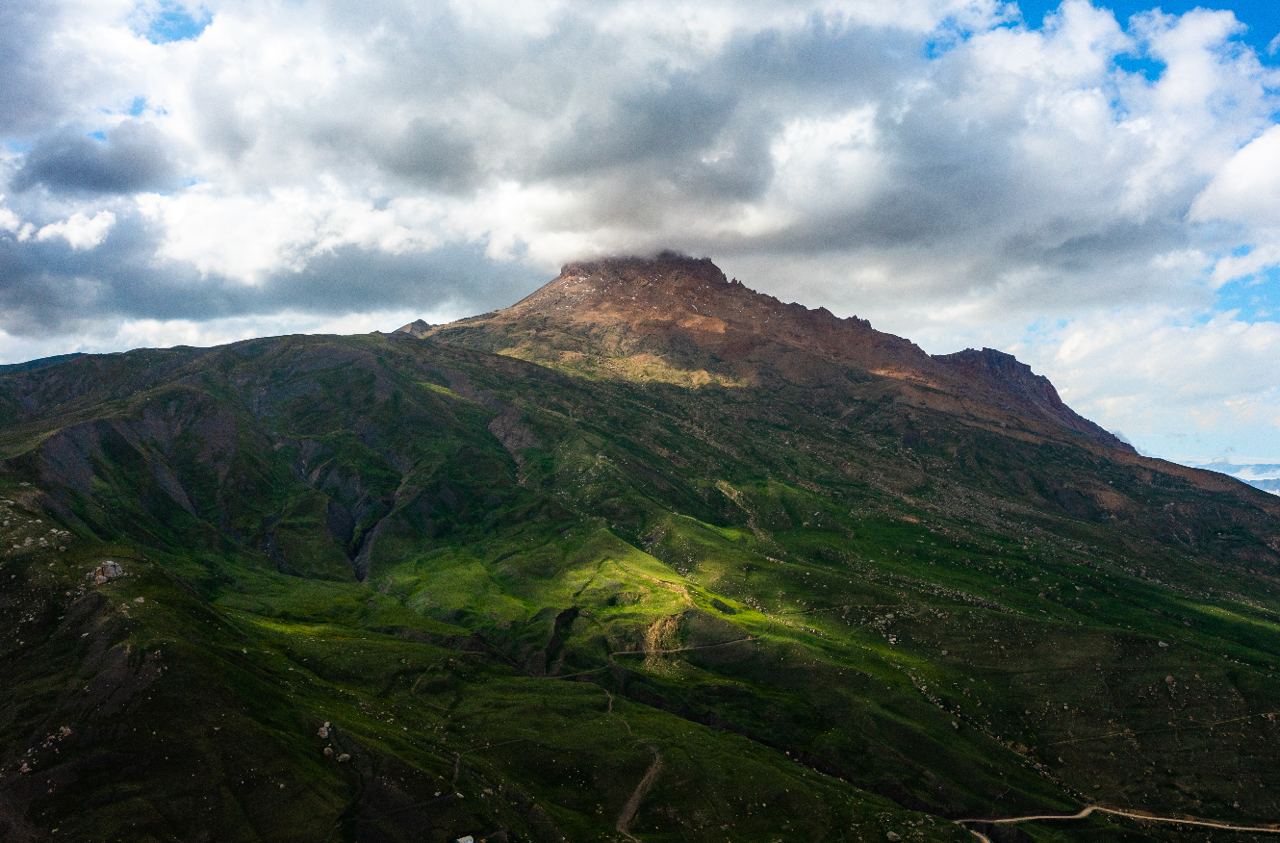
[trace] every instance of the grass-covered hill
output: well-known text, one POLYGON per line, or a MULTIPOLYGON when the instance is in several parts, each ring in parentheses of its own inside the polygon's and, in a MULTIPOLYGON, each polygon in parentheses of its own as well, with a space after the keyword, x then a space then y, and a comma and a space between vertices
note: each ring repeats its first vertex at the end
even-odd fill
MULTIPOLYGON (((1227 478, 1146 459, 1064 407, 1049 383, 996 351, 933 357, 864 323, 773 301, 725 279, 709 263, 669 257, 573 265, 553 284, 509 310, 446 326, 354 337, 281 337, 219 347, 80 356, 0 373, 0 840, 106 841, 398 841, 975 840, 951 819, 1073 812, 1089 803, 1256 825, 1280 818, 1280 499, 1227 478)), ((1076 823, 975 828, 996 840, 1247 839, 1251 836, 1097 815, 1076 823)))

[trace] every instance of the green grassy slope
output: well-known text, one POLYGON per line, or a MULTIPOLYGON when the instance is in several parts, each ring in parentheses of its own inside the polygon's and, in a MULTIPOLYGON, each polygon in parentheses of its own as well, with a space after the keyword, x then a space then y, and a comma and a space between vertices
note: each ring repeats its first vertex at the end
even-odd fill
MULTIPOLYGON (((218 348, 84 358, 0 378, 0 659, 10 692, 0 700, 0 833, 12 840, 455 840, 799 840, 970 839, 950 818, 1071 810, 1090 802, 1251 822, 1280 819, 1280 564, 1276 507, 1264 494, 1205 485, 1068 442, 1036 442, 897 405, 883 382, 834 378, 804 387, 700 385, 579 376, 438 340, 377 336, 267 339, 218 348), (120 561, 128 576, 95 586, 84 575, 105 558, 120 561)), ((1086 823, 1009 832, 1035 839, 1182 839, 1179 829, 1092 818, 1086 823)))

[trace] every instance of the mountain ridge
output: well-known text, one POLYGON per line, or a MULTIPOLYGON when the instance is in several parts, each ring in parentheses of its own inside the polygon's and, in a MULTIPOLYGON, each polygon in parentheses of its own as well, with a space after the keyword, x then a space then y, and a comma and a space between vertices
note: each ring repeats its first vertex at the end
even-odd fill
MULTIPOLYGON (((665 251, 654 257, 625 256, 567 263, 556 278, 509 308, 429 328, 420 321, 399 329, 420 337, 457 335, 482 329, 510 335, 517 353, 522 329, 541 345, 558 345, 554 333, 571 334, 575 341, 564 345, 567 353, 619 358, 636 353, 656 354, 672 361, 675 368, 720 374, 719 383, 756 382, 767 372, 802 382, 813 377, 816 362, 855 368, 871 376, 903 381, 914 386, 913 399, 930 404, 930 392, 944 394, 952 401, 977 401, 977 405, 1002 403, 1023 418, 1045 423, 1041 431, 1058 428, 1108 447, 1131 450, 1128 444, 1076 413, 1062 401, 1051 383, 1011 356, 991 349, 930 356, 909 340, 874 329, 868 320, 853 316, 841 319, 824 308, 812 309, 752 290, 736 279, 730 279, 708 258, 693 258, 665 251), (576 347, 583 332, 600 340, 587 350, 576 347), (788 354, 798 351, 817 359, 788 360, 788 354)), ((1009 424, 1009 418, 999 412, 987 414, 986 422, 1009 424)), ((555 364, 562 361, 542 356, 534 361, 555 364)))

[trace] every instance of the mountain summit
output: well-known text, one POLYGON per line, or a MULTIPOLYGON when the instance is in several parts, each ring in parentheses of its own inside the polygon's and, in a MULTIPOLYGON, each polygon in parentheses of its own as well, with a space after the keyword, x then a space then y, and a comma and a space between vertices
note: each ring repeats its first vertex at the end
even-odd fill
POLYGON ((616 257, 565 264, 558 277, 510 308, 426 331, 421 320, 399 330, 418 336, 436 336, 563 369, 602 376, 665 381, 688 385, 757 385, 780 381, 813 385, 847 380, 852 371, 865 379, 865 392, 886 394, 911 405, 945 411, 965 423, 1020 429, 1035 437, 1080 437, 1100 446, 1128 451, 1132 447, 1064 405, 1052 384, 1009 355, 988 348, 932 357, 905 338, 875 330, 866 319, 837 317, 824 308, 811 309, 754 291, 726 274, 709 259, 664 252, 654 257, 616 257))

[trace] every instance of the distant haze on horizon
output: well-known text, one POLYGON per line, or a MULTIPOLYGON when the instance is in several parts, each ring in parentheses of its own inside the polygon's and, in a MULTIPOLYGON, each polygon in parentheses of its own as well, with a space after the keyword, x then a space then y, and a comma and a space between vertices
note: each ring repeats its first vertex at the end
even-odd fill
POLYGON ((436 323, 514 303, 574 258, 674 249, 714 259, 731 277, 783 299, 863 317, 936 353, 986 345, 1013 353, 1052 380, 1070 405, 1150 454, 1187 462, 1280 463, 1280 5, 1268 1, 1142 2, 935 0, 816 2, 617 0, 602 3, 374 0, 368 3, 135 0, 9 1, 0 11, 0 362, 149 345, 206 345, 270 333, 383 331, 420 317, 436 323))

